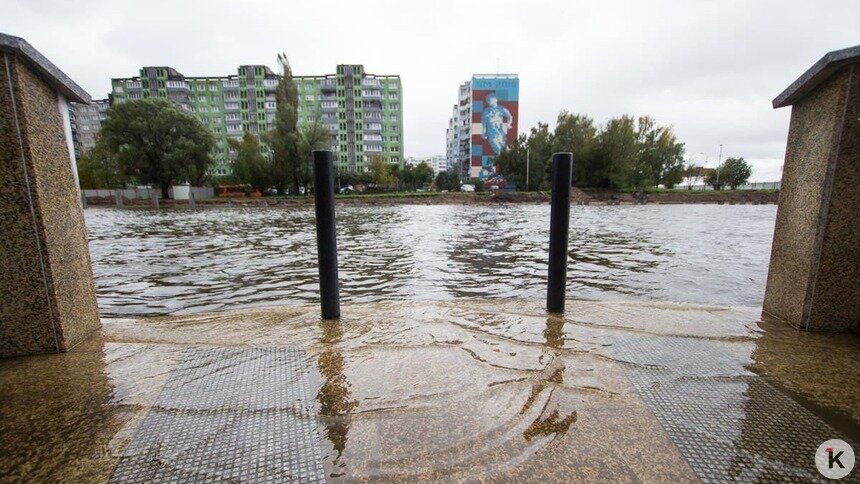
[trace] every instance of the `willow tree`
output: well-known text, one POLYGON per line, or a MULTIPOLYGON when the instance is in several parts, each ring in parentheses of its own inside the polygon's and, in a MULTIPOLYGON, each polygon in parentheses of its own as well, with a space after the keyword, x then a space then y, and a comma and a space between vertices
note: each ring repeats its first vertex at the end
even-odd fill
POLYGON ((272 182, 271 165, 261 153, 259 143, 257 137, 249 131, 245 131, 241 141, 230 138, 228 141, 231 147, 237 151, 237 155, 233 162, 233 173, 235 178, 240 182, 250 186, 261 193, 266 193, 272 182))
POLYGON ((300 135, 297 125, 298 121, 298 92, 286 54, 282 53, 277 55, 280 68, 279 83, 276 95, 277 106, 275 115, 274 126, 266 135, 266 140, 272 151, 272 168, 273 184, 282 195, 288 186, 291 194, 297 194, 302 183, 303 167, 302 158, 299 153, 300 135))

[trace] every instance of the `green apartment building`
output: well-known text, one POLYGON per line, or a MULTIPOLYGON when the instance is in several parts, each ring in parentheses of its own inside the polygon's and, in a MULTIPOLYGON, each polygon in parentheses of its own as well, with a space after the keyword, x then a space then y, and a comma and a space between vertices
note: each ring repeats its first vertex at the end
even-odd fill
MULTIPOLYGON (((331 145, 340 170, 364 171, 371 156, 379 155, 391 163, 403 164, 402 105, 402 88, 400 77, 365 74, 362 65, 338 65, 337 74, 317 76, 294 76, 299 96, 299 126, 314 122, 327 126, 331 134, 331 145)), ((150 97, 169 99, 195 115, 212 133, 216 140, 216 145, 211 155, 214 161, 212 169, 214 175, 227 175, 231 173, 231 160, 235 153, 228 143, 229 137, 240 139, 246 130, 259 136, 272 128, 277 105, 278 75, 264 65, 239 65, 236 75, 189 77, 168 66, 149 66, 141 68, 137 77, 112 79, 111 103, 150 97)), ((264 153, 268 154, 268 147, 261 141, 264 153)))
POLYGON ((337 165, 340 170, 365 172, 372 156, 380 156, 390 163, 402 165, 404 161, 402 83, 399 75, 381 75, 367 74, 362 65, 338 65, 335 74, 315 76, 295 76, 299 98, 299 125, 316 121, 328 127, 332 137, 331 149, 335 154, 337 165))

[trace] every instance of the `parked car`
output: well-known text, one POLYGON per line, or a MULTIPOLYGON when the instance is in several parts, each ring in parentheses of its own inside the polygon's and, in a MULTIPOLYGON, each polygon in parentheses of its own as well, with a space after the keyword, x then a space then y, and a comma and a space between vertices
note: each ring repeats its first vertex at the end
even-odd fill
POLYGON ((471 184, 465 184, 461 185, 460 190, 464 192, 475 192, 475 186, 471 184))

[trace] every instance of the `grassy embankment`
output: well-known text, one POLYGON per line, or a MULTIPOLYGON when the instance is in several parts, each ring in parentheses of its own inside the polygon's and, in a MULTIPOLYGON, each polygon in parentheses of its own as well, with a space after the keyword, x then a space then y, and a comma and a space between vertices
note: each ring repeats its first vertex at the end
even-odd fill
MULTIPOLYGON (((723 204, 772 204, 778 201, 779 190, 741 190, 701 191, 654 189, 645 190, 644 193, 637 193, 632 190, 583 190, 574 188, 570 200, 576 204, 614 205, 643 203, 648 204, 696 204, 700 203, 723 204)), ((397 204, 480 204, 503 203, 549 203, 551 193, 544 191, 534 192, 501 192, 497 193, 483 192, 400 192, 336 195, 339 204, 372 205, 397 204)), ((313 196, 274 196, 261 198, 221 197, 196 201, 197 206, 219 206, 226 205, 249 206, 301 206, 313 204, 313 196)), ((112 206, 115 202, 112 197, 98 199, 88 199, 88 204, 112 206)), ((149 200, 126 200, 124 205, 142 207, 151 206, 149 200)), ((178 206, 187 205, 188 201, 161 200, 161 206, 178 206)))

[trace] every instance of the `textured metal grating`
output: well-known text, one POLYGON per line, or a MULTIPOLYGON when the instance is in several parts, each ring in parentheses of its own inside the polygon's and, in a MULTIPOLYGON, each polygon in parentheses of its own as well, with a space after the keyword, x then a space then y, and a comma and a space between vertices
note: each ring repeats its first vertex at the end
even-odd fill
POLYGON ((323 460, 319 449, 313 397, 310 393, 307 362, 303 350, 289 348, 191 348, 184 353, 182 360, 165 385, 152 410, 148 413, 113 473, 111 482, 282 482, 287 481, 324 482, 323 460))
POLYGON ((819 445, 830 438, 848 439, 819 418, 763 379, 744 369, 752 343, 728 344, 693 338, 648 336, 620 336, 612 345, 613 356, 625 361, 625 371, 646 404, 650 408, 682 455, 703 482, 794 482, 827 481, 816 469, 813 457, 819 445))

